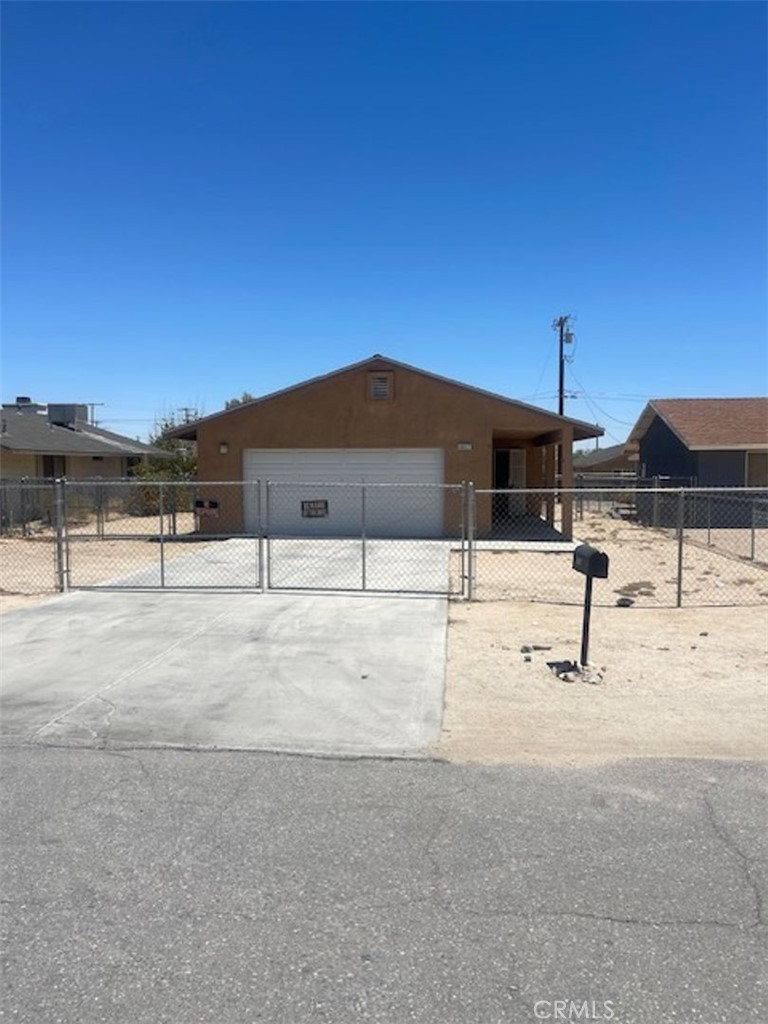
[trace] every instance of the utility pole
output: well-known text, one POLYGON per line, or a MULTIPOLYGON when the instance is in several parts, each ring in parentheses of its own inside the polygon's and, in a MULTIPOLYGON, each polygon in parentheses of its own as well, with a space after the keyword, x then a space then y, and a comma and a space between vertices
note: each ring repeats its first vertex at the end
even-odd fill
MULTIPOLYGON (((564 413, 565 385, 565 363, 564 346, 573 342, 573 333, 569 329, 569 324, 572 318, 571 313, 556 318, 552 324, 552 328, 558 332, 559 348, 559 371, 558 394, 558 415, 563 417, 564 413)), ((556 450, 556 478, 562 482, 563 464, 563 444, 558 444, 556 450)))
POLYGON ((183 423, 187 424, 191 422, 196 419, 198 415, 197 410, 193 407, 180 407, 179 411, 183 414, 183 423))
POLYGON ((100 402, 91 402, 89 403, 84 403, 88 406, 89 412, 88 424, 96 426, 95 411, 95 407, 102 406, 106 403, 100 402))
POLYGON ((558 415, 563 416, 564 412, 565 384, 565 363, 564 346, 573 342, 573 333, 569 328, 570 321, 572 320, 572 315, 568 314, 555 319, 552 324, 553 329, 558 331, 559 343, 559 373, 558 396, 558 415))

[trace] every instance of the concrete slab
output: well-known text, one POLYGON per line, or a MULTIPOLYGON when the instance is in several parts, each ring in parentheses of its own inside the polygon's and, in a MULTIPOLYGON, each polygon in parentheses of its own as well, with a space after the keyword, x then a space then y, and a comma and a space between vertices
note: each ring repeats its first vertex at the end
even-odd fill
MULTIPOLYGON (((235 589, 258 589, 261 585, 261 569, 268 578, 264 583, 277 590, 366 591, 442 594, 449 589, 449 562, 451 550, 459 547, 459 541, 434 540, 315 538, 281 538, 264 541, 260 557, 258 540, 252 537, 210 541, 206 548, 166 560, 161 580, 167 588, 225 587, 235 589)), ((127 573, 121 572, 103 586, 115 588, 155 588, 161 586, 160 548, 157 544, 157 560, 151 565, 127 573)), ((69 545, 73 584, 78 585, 78 543, 69 545)))
POLYGON ((90 592, 70 594, 56 601, 3 616, 0 734, 6 739, 80 745, 135 746, 168 745, 351 754, 402 755, 417 753, 438 736, 442 714, 447 606, 445 599, 355 596, 90 592))
POLYGON ((280 589, 355 590, 420 593, 445 593, 449 587, 449 562, 451 551, 460 543, 442 540, 375 539, 371 540, 326 538, 318 539, 298 539, 278 538, 270 540, 268 546, 269 586, 280 589))

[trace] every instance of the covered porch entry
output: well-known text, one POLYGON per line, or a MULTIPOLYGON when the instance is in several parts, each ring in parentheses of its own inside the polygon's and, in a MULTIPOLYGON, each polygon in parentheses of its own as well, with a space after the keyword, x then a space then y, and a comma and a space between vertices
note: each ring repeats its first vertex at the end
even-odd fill
POLYGON ((533 540, 573 540, 573 498, 571 492, 574 483, 572 449, 574 439, 572 426, 568 424, 551 431, 525 436, 520 433, 493 432, 491 477, 492 490, 485 495, 478 491, 477 522, 478 535, 502 539, 533 540), (556 488, 561 488, 564 493, 554 494, 556 488))

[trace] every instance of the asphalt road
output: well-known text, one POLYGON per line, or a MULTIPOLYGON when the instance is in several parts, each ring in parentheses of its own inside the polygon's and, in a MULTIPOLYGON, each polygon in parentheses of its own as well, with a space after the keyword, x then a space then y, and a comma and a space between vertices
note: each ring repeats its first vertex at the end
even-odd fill
POLYGON ((611 1020, 625 1024, 764 1024, 767 1018, 765 959, 767 862, 765 773, 754 764, 644 761, 584 771, 459 766, 421 761, 344 761, 261 754, 164 751, 125 752, 16 746, 2 753, 3 1020, 33 1024, 244 1024, 248 1022, 427 1024, 534 1024, 539 1020, 611 1020))

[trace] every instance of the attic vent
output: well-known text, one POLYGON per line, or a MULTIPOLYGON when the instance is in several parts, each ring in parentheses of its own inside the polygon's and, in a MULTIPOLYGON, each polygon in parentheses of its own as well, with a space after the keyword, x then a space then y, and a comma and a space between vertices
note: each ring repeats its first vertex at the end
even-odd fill
POLYGON ((393 374, 390 372, 372 373, 368 375, 369 398, 375 401, 384 401, 391 400, 393 396, 393 374))

